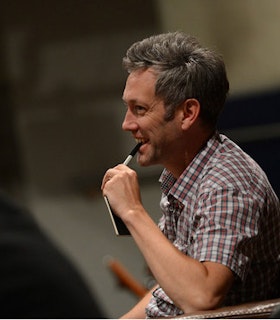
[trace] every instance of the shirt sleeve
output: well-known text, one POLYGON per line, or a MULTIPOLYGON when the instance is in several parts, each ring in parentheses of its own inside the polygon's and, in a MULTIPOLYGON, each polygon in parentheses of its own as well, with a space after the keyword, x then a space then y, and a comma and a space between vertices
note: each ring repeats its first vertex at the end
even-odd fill
POLYGON ((246 276, 253 254, 254 240, 258 233, 258 222, 259 212, 253 199, 246 193, 239 190, 231 189, 217 189, 201 194, 196 202, 196 207, 194 211, 193 224, 190 239, 189 254, 199 261, 210 261, 220 263, 228 267, 238 276, 243 280, 246 276))

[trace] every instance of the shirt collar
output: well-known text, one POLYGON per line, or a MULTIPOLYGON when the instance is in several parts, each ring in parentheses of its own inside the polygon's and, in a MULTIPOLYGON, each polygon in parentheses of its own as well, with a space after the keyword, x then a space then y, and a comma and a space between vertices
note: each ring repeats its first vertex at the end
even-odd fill
POLYGON ((193 182, 197 180, 208 161, 216 151, 219 144, 222 143, 221 137, 217 130, 209 139, 194 158, 190 164, 186 168, 177 180, 167 169, 164 169, 159 179, 161 186, 162 192, 166 195, 170 194, 177 198, 179 186, 182 190, 182 183, 187 189, 191 189, 193 182))

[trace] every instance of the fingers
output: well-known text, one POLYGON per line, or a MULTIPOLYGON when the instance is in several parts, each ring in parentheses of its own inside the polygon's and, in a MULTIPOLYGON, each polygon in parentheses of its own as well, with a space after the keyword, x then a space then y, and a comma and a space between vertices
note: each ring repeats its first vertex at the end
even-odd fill
POLYGON ((111 180, 113 176, 112 177, 112 173, 111 175, 109 171, 111 170, 108 170, 105 174, 102 181, 101 190, 103 190, 106 183, 111 180))
POLYGON ((130 169, 126 166, 122 164, 119 165, 113 168, 107 170, 104 176, 102 181, 101 190, 103 190, 105 186, 106 183, 113 179, 113 177, 117 175, 120 171, 127 170, 129 170, 130 169))

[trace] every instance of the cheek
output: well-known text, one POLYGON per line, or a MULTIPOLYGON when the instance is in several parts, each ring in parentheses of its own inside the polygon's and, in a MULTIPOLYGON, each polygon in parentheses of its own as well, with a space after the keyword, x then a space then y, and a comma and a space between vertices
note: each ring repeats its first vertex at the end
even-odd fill
POLYGON ((163 115, 159 115, 159 116, 151 118, 150 120, 151 128, 156 131, 165 131, 167 126, 168 126, 168 122, 165 121, 163 117, 163 115))
POLYGON ((140 120, 138 122, 140 130, 142 131, 144 135, 156 135, 161 131, 162 131, 163 124, 157 119, 153 118, 138 119, 140 120))

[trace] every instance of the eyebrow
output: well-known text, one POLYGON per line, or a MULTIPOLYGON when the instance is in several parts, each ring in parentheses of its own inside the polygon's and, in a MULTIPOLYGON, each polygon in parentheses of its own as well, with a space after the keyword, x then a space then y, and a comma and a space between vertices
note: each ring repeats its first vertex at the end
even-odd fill
POLYGON ((127 101, 123 98, 122 99, 122 100, 125 106, 129 105, 127 104, 140 105, 144 105, 146 104, 142 102, 135 99, 131 99, 127 101))

